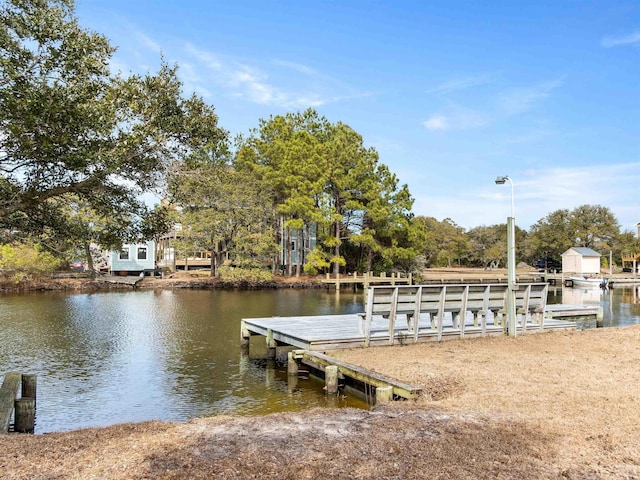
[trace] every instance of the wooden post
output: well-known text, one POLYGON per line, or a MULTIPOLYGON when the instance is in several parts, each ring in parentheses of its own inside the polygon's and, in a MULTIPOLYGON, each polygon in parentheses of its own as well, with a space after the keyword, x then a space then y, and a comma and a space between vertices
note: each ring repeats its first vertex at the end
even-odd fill
POLYGON ((603 327, 603 319, 604 315, 603 308, 601 307, 599 307, 596 316, 596 327, 600 327, 599 328, 603 327))
POLYGON ((331 394, 335 395, 338 390, 338 367, 333 365, 325 367, 325 383, 326 393, 331 395, 331 394))
POLYGON ((275 359, 276 355, 276 346, 277 346, 276 342, 273 337, 273 332, 270 328, 267 331, 266 341, 267 347, 267 358, 268 360, 273 359, 275 359))
POLYGON ((23 397, 15 401, 15 419, 14 428, 15 432, 24 433, 34 433, 35 421, 35 398, 23 397))
POLYGON ((298 365, 297 361, 295 360, 293 352, 288 352, 287 371, 288 375, 291 376, 296 376, 297 378, 299 368, 298 365))
POLYGON ((383 387, 376 387, 376 405, 380 405, 387 404, 391 402, 393 397, 393 386, 387 386, 383 387))
POLYGON ((246 326, 246 324, 243 319, 241 322, 241 347, 244 349, 248 350, 250 345, 250 333, 246 326))
POLYGON ((23 374, 22 376, 21 397, 26 398, 31 398, 36 400, 36 383, 37 379, 36 375, 28 374, 23 374))
POLYGON ((5 375, 4 380, 0 389, 0 434, 4 434, 8 433, 10 421, 15 404, 15 400, 19 389, 21 378, 21 374, 17 372, 10 372, 5 375))

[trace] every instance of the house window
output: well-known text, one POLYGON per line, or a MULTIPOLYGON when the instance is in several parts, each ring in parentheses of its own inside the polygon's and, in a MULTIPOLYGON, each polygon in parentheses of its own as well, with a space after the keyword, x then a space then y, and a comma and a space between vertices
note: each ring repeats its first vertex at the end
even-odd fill
POLYGON ((129 250, 128 248, 124 248, 119 252, 119 256, 120 260, 128 260, 129 258, 129 250))
POLYGON ((137 254, 137 259, 140 260, 146 260, 147 258, 147 247, 145 246, 143 247, 138 247, 137 254))

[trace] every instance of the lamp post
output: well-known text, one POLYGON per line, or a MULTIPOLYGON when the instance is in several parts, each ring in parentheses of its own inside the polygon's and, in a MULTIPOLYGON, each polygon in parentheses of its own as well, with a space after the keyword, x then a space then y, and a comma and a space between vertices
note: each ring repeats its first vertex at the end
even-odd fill
POLYGON ((517 330, 516 325, 515 292, 517 288, 516 283, 515 248, 515 225, 514 202, 514 185, 512 179, 508 176, 498 176, 495 181, 497 185, 504 185, 508 180, 511 186, 511 215, 507 220, 507 254, 508 284, 507 307, 507 331, 509 336, 516 336, 517 330))

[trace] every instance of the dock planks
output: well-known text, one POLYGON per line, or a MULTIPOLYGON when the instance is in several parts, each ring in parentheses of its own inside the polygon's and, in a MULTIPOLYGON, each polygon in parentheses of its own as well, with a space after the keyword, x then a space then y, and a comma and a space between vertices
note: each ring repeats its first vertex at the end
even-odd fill
MULTIPOLYGON (((361 316, 357 314, 347 314, 345 315, 330 315, 254 318, 246 318, 242 320, 243 335, 261 335, 272 339, 278 343, 312 351, 325 351, 350 348, 365 347, 365 335, 361 328, 361 316)), ((389 320, 375 316, 372 320, 370 346, 389 345, 389 320)), ((421 316, 417 342, 438 341, 438 330, 430 326, 428 319, 421 316)), ((395 337, 394 344, 413 343, 413 332, 409 332, 406 323, 398 321, 394 327, 395 337)), ((454 328, 451 318, 448 314, 443 323, 442 339, 462 338, 461 328, 454 328)), ((576 329, 576 322, 545 318, 543 330, 566 329, 576 329)), ((483 336, 482 327, 474 326, 473 315, 467 315, 465 319, 464 338, 483 336)), ((496 325, 492 320, 487 322, 486 335, 505 335, 502 325, 496 325)), ((538 324, 528 322, 526 332, 539 332, 540 328, 538 324)), ((518 333, 523 333, 520 326, 518 333)))

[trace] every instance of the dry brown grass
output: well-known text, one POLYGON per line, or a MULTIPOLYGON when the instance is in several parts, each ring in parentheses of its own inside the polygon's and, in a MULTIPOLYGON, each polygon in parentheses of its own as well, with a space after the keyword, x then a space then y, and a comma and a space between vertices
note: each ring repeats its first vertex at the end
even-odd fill
POLYGON ((8 436, 0 439, 0 477, 8 479, 105 479, 292 478, 519 478, 528 479, 551 478, 597 479, 640 478, 640 423, 636 415, 640 410, 640 326, 622 328, 534 334, 512 338, 495 337, 406 346, 343 351, 336 354, 340 358, 425 387, 425 398, 370 411, 348 409, 285 413, 250 418, 214 417, 178 424, 154 422, 34 436, 8 436))

